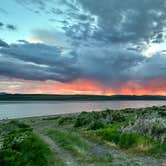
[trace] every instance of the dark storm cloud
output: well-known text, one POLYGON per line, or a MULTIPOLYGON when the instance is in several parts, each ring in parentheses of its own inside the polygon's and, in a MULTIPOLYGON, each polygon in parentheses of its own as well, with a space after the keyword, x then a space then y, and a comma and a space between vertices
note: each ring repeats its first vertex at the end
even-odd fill
POLYGON ((22 44, 14 44, 7 48, 0 49, 0 74, 6 76, 14 77, 23 79, 34 80, 55 80, 64 82, 65 81, 69 81, 77 78, 79 74, 79 70, 76 70, 73 64, 74 59, 65 57, 61 55, 61 49, 54 46, 50 46, 43 44, 37 44, 25 43, 25 42, 22 44), (70 71, 70 74, 68 74, 68 71, 70 71))
POLYGON ((9 31, 10 30, 15 31, 17 29, 15 25, 9 24, 7 24, 6 27, 9 31))
MULTIPOLYGON (((96 2, 96 0, 51 0, 47 1, 43 0, 24 0, 26 1, 19 0, 15 0, 20 4, 31 9, 32 10, 36 11, 36 9, 43 10, 53 13, 57 16, 58 15, 63 15, 63 20, 70 20, 68 25, 65 23, 63 28, 68 36, 75 38, 77 32, 79 35, 78 39, 90 36, 96 40, 101 41, 119 43, 119 42, 124 43, 128 42, 137 45, 145 42, 148 44, 151 40, 157 43, 162 42, 164 37, 160 37, 163 32, 164 28, 166 25, 166 2, 163 0, 151 1, 153 0, 126 0, 122 2, 121 0, 104 0, 96 2), (95 18, 92 15, 97 17, 97 22, 93 20, 95 18), (93 27, 95 22, 97 27, 93 27), (47 4, 51 4, 52 8, 47 4), (56 5, 59 6, 57 9, 56 5), (64 9, 64 4, 65 6, 66 9, 64 9)), ((55 19, 54 17, 50 20, 55 19)))
POLYGON ((100 30, 96 33, 96 37, 99 37, 104 40, 116 42, 134 42, 145 41, 147 42, 156 35, 156 32, 158 35, 158 32, 162 31, 166 24, 165 20, 166 18, 166 2, 162 0, 155 1, 149 0, 143 0, 139 1, 135 0, 127 0, 122 2, 121 0, 108 0, 98 1, 96 4, 96 0, 83 0, 79 2, 82 3, 83 7, 84 8, 88 10, 93 14, 99 17, 99 24, 100 30))
POLYGON ((0 64, 1 64, 0 69, 0 74, 4 76, 7 76, 12 78, 16 78, 28 80, 38 80, 42 81, 49 80, 54 80, 63 82, 67 82, 67 81, 71 80, 71 76, 67 75, 68 74, 64 74, 60 71, 55 70, 57 69, 50 68, 46 68, 38 66, 33 65, 35 64, 25 63, 21 61, 20 64, 17 59, 10 59, 13 61, 5 60, 7 59, 3 60, 1 57, 0 64))
POLYGON ((1 21, 0 24, 0 28, 4 26, 4 25, 1 21))
POLYGON ((9 47, 9 45, 7 43, 0 39, 0 47, 9 47))
POLYGON ((56 4, 53 2, 56 2, 56 0, 48 0, 50 1, 42 0, 14 0, 20 5, 21 5, 26 9, 37 14, 39 14, 39 13, 44 11, 44 12, 48 14, 49 13, 53 13, 54 11, 50 10, 54 8, 49 9, 51 8, 48 9, 47 6, 47 4, 51 2, 52 4, 56 4))
POLYGON ((20 60, 32 62, 39 64, 44 64, 48 65, 53 64, 60 63, 61 61, 60 57, 58 55, 62 54, 61 53, 61 49, 57 48, 58 47, 53 47, 43 44, 37 44, 25 43, 23 44, 14 44, 9 46, 11 47, 7 49, 3 49, 2 48, 1 53, 12 56, 12 57, 20 59, 20 60))
POLYGON ((148 81, 148 80, 159 79, 163 80, 166 79, 166 75, 165 70, 162 69, 165 68, 166 64, 166 55, 162 53, 158 53, 154 55, 151 57, 146 57, 134 50, 129 50, 126 48, 124 48, 119 45, 114 45, 111 47, 96 45, 96 47, 91 47, 81 48, 77 50, 77 54, 80 56, 77 56, 77 65, 82 71, 82 78, 86 78, 94 80, 96 80, 105 84, 106 85, 110 85, 115 88, 119 88, 119 87, 124 85, 125 83, 126 82, 134 80, 140 80, 142 83, 148 81))
POLYGON ((17 41, 24 44, 28 44, 29 42, 25 40, 19 40, 17 41))
POLYGON ((0 29, 8 30, 13 31, 17 30, 16 26, 11 24, 7 24, 2 22, 0 22, 0 29), (3 27, 4 27, 4 28, 3 29, 3 27))
POLYGON ((28 5, 32 5, 31 4, 37 5, 39 9, 44 9, 46 5, 47 2, 44 0, 23 0, 25 1, 19 0, 15 0, 16 2, 24 6, 25 8, 27 4, 28 5))
POLYGON ((63 11, 59 9, 52 8, 51 11, 53 14, 58 15, 59 15, 63 14, 63 11))
POLYGON ((90 79, 91 78, 95 79, 108 84, 117 83, 122 81, 127 80, 133 79, 133 77, 130 73, 134 67, 144 62, 145 58, 145 57, 135 51, 130 51, 124 48, 123 47, 122 49, 120 45, 115 45, 111 47, 107 47, 109 46, 107 45, 101 47, 101 44, 96 44, 96 46, 94 47, 87 47, 87 46, 79 48, 77 51, 78 57, 77 65, 82 69, 83 76, 90 79))
POLYGON ((76 24, 66 27, 64 27, 64 28, 66 35, 72 37, 73 40, 77 39, 80 40, 84 40, 89 38, 90 36, 90 32, 91 34, 90 29, 90 24, 88 23, 81 23, 79 24, 80 25, 76 24))
POLYGON ((76 6, 74 2, 76 1, 74 0, 56 0, 57 2, 63 5, 64 5, 68 6, 71 10, 78 11, 79 10, 77 6, 76 6))
POLYGON ((154 79, 166 79, 166 74, 164 70, 163 70, 166 66, 166 54, 160 53, 158 53, 153 56, 145 59, 146 60, 142 62, 144 63, 141 63, 133 68, 133 69, 134 70, 129 72, 133 72, 132 76, 133 78, 135 73, 135 80, 136 78, 139 79, 143 79, 147 80, 154 79))
POLYGON ((114 85, 118 86, 126 81, 138 79, 141 80, 161 78, 165 78, 166 76, 164 70, 161 70, 161 67, 166 67, 166 56, 163 54, 157 54, 152 57, 145 57, 135 51, 127 49, 117 45, 110 47, 108 45, 100 47, 101 43, 96 43, 96 47, 90 47, 84 46, 80 47, 76 50, 70 53, 73 56, 65 55, 64 56, 62 48, 47 45, 43 44, 33 44, 24 42, 20 44, 13 44, 9 47, 0 49, 0 75, 16 78, 31 80, 54 80, 64 82, 66 82, 78 79, 91 79, 99 81, 109 85, 114 85))
POLYGON ((166 2, 162 0, 158 0, 154 1, 150 0, 124 0, 104 0, 96 2, 96 0, 78 0, 74 1, 70 0, 54 0, 49 1, 39 0, 35 1, 31 0, 24 0, 26 1, 16 0, 21 4, 35 11, 37 10, 44 11, 48 11, 58 16, 49 20, 53 23, 59 22, 58 23, 59 32, 56 28, 49 29, 37 29, 32 31, 34 39, 39 39, 39 41, 47 43, 47 45, 42 43, 30 43, 24 40, 20 40, 18 44, 11 44, 9 48, 0 48, 0 74, 6 76, 30 80, 55 80, 65 82, 80 79, 90 79, 99 81, 105 84, 118 86, 128 81, 138 79, 142 81, 161 78, 162 79, 166 79, 166 74, 164 69, 166 65, 166 56, 164 51, 156 53, 150 57, 143 56, 143 51, 151 43, 160 43, 165 41, 166 11, 166 2), (64 6, 58 10, 55 5, 47 8, 47 3, 51 2, 58 2, 64 6))

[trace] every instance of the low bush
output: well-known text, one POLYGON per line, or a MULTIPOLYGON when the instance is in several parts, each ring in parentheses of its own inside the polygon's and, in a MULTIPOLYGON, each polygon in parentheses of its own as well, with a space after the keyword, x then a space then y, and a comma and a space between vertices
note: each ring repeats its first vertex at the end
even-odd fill
POLYGON ((11 149, 3 149, 5 150, 0 150, 0 165, 3 166, 23 166, 24 164, 21 158, 21 153, 11 149))
POLYGON ((159 120, 156 120, 152 127, 152 135, 154 135, 161 136, 159 135, 166 132, 166 126, 163 124, 165 123, 159 120))
POLYGON ((52 116, 54 117, 51 116, 49 117, 41 119, 45 121, 46 119, 46 121, 49 120, 57 120, 62 116, 52 116))
POLYGON ((16 131, 20 131, 21 129, 22 132, 27 131, 32 131, 32 128, 28 125, 15 120, 13 120, 7 123, 3 123, 5 124, 1 125, 1 130, 0 128, 1 132, 0 135, 4 136, 11 132, 16 131))
POLYGON ((162 117, 166 117, 166 108, 165 110, 161 110, 159 111, 159 115, 162 117))
POLYGON ((149 149, 148 154, 152 154, 155 155, 160 156, 160 157, 165 155, 166 149, 166 144, 164 141, 163 143, 159 142, 154 142, 153 146, 149 149))
POLYGON ((102 136, 105 140, 113 142, 118 145, 122 148, 128 149, 131 148, 142 145, 146 145, 149 144, 150 139, 146 137, 139 135, 135 133, 121 133, 118 129, 118 125, 113 125, 109 127, 108 128, 102 129, 98 131, 97 132, 98 135, 102 136))
POLYGON ((14 129, 9 132, 7 132, 4 136, 2 148, 0 151, 0 165, 7 166, 48 166, 53 165, 53 157, 51 152, 47 144, 46 144, 37 136, 31 131, 27 125, 22 124, 19 122, 11 122, 6 124, 6 128, 8 124, 10 128, 12 123, 14 129))
POLYGON ((74 118, 69 116, 65 116, 67 117, 62 117, 58 119, 58 124, 61 125, 71 124, 74 120, 74 118))
POLYGON ((81 127, 89 125, 92 121, 93 119, 91 115, 90 114, 86 112, 81 112, 83 113, 80 113, 76 119, 74 126, 75 127, 81 127))
POLYGON ((93 124, 92 122, 88 129, 93 130, 97 130, 105 127, 105 125, 102 121, 96 120, 97 121, 93 121, 93 124))
POLYGON ((120 111, 114 111, 112 114, 112 121, 115 122, 122 122, 126 120, 124 113, 118 112, 120 111))
POLYGON ((94 129, 98 129, 102 127, 107 124, 111 123, 112 119, 112 117, 110 111, 111 110, 107 111, 109 110, 101 112, 83 112, 78 115, 75 121, 74 126, 75 127, 85 127, 93 129, 94 127, 94 129))

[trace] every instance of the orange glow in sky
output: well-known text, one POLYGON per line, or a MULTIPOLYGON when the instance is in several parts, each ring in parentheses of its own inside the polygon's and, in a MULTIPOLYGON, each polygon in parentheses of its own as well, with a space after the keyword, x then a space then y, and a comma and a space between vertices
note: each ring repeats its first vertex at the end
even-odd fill
MULTIPOLYGON (((110 85, 111 86, 108 85, 106 86, 98 82, 90 80, 77 80, 72 82, 66 83, 57 82, 53 81, 39 82, 41 81, 29 81, 19 82, 18 80, 14 82, 13 81, 13 85, 9 84, 10 85, 6 88, 8 89, 8 93, 15 93, 44 94, 87 94, 108 95, 113 95, 117 94, 128 95, 166 95, 166 80, 154 80, 146 81, 145 83, 141 83, 141 82, 136 80, 134 81, 129 81, 118 87, 116 85, 116 88, 110 85)), ((3 82, 0 86, 0 89, 3 84, 3 82)), ((5 83, 5 90, 7 85, 5 83)))

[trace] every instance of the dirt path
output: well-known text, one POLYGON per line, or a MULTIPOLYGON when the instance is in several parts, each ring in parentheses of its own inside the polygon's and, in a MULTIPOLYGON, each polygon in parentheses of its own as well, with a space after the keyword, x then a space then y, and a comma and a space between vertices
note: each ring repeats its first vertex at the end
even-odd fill
MULTIPOLYGON (((94 163, 83 164, 79 163, 79 162, 76 156, 74 156, 68 151, 64 149, 60 146, 48 136, 47 136, 46 132, 50 129, 56 129, 56 126, 53 125, 53 123, 43 122, 33 125, 34 131, 37 135, 38 135, 48 144, 50 148, 56 156, 57 156, 63 161, 64 165, 65 166, 166 166, 166 160, 164 159, 156 159, 155 157, 142 155, 128 153, 117 148, 111 145, 109 145, 102 143, 98 143, 90 139, 85 137, 77 131, 78 136, 80 137, 87 142, 92 145, 92 149, 91 150, 93 154, 94 152, 96 156, 111 154, 113 161, 110 163, 106 163, 102 164, 94 163)), ((66 131, 69 132, 71 131, 66 131)))
POLYGON ((136 155, 130 153, 124 152, 118 149, 112 148, 111 147, 109 148, 114 159, 113 162, 113 166, 120 166, 118 165, 127 166, 164 166, 161 161, 160 161, 155 158, 150 156, 146 156, 136 155))
MULTIPOLYGON (((164 163, 165 162, 160 161, 153 157, 145 156, 134 155, 132 154, 126 153, 120 150, 113 147, 108 147, 104 145, 100 144, 96 144, 93 142, 88 141, 89 143, 93 145, 93 147, 92 152, 93 150, 96 154, 97 155, 104 155, 101 153, 111 153, 112 157, 113 157, 113 161, 112 163, 104 164, 104 166, 165 166, 164 163)), ((83 166, 83 164, 78 163, 78 161, 69 153, 62 148, 57 145, 51 138, 45 135, 35 131, 50 147, 51 150, 63 161, 66 166, 78 166, 82 165, 83 166)), ((90 166, 97 165, 95 164, 87 164, 90 166)), ((85 166, 87 166, 88 165, 86 164, 85 166)))
POLYGON ((161 160, 157 159, 154 157, 150 156, 140 155, 136 154, 128 153, 117 148, 112 145, 108 145, 108 146, 104 144, 96 144, 95 142, 89 141, 89 143, 91 143, 93 145, 95 153, 97 154, 102 153, 108 154, 108 152, 111 153, 111 154, 113 158, 113 163, 112 161, 111 166, 166 166, 166 160, 161 160))
POLYGON ((36 130, 35 129, 35 133, 48 144, 50 148, 54 154, 55 156, 59 157, 60 160, 63 161, 64 165, 67 166, 78 166, 79 164, 78 165, 77 161, 74 160, 72 156, 63 149, 61 148, 56 144, 55 143, 51 138, 43 134, 36 130))

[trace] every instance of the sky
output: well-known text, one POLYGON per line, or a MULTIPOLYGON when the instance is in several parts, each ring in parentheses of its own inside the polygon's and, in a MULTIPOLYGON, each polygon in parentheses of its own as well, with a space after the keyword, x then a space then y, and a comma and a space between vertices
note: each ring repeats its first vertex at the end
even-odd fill
POLYGON ((104 0, 21 0, 4 0, 0 6, 0 92, 14 93, 61 94, 88 94, 111 95, 119 94, 132 95, 166 95, 166 1, 164 0, 104 0))

